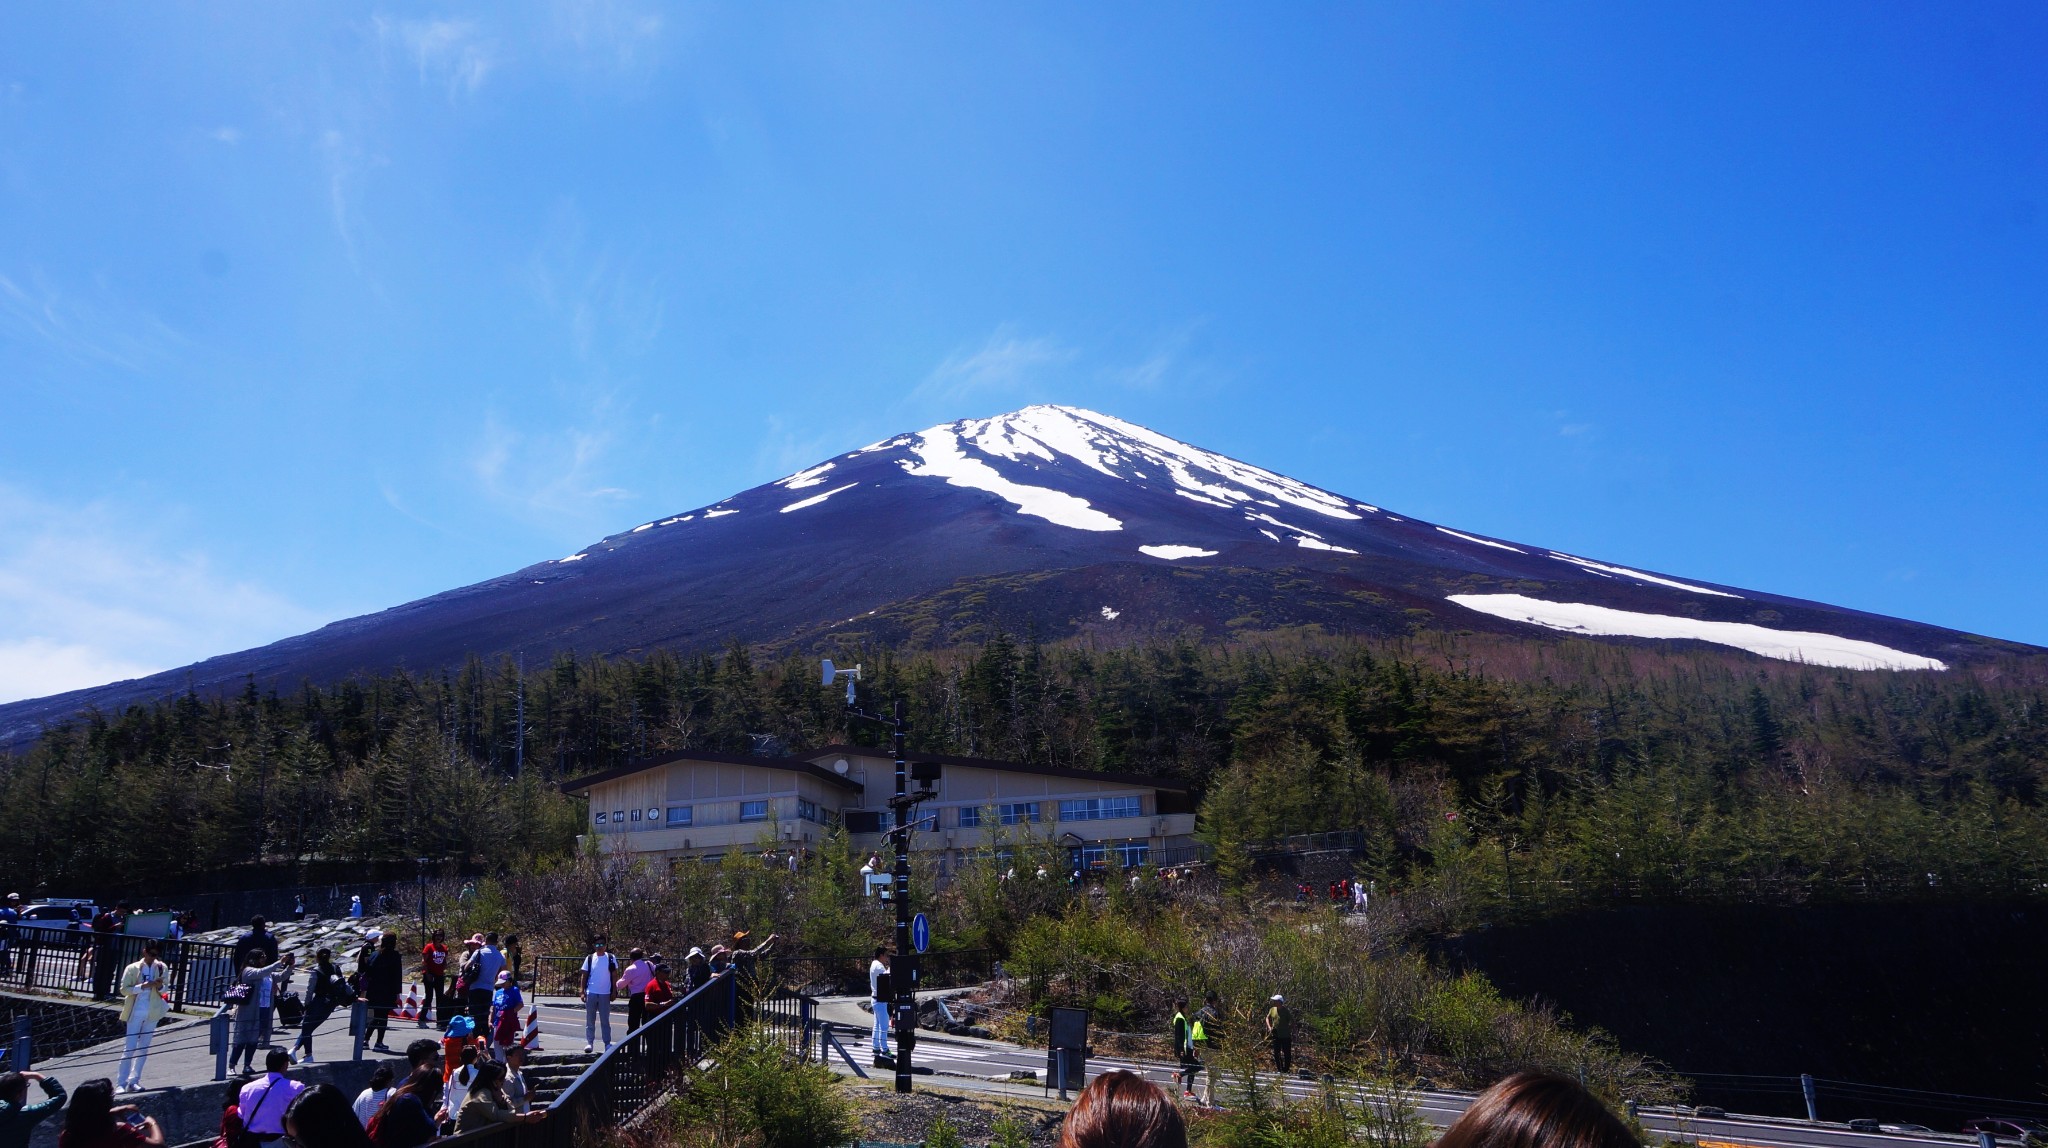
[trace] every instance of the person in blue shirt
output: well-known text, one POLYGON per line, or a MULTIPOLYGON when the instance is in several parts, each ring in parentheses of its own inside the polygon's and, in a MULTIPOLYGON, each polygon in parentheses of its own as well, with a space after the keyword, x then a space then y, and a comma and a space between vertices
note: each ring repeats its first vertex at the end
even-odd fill
POLYGON ((500 1053, 519 1044, 521 1034, 520 1013, 524 1005, 523 995, 510 969, 502 969, 497 977, 492 999, 491 1043, 500 1053))
POLYGON ((0 1148, 27 1148, 33 1128, 40 1122, 61 1110, 66 1100, 66 1092, 57 1080, 34 1072, 10 1072, 0 1075, 0 1148), (39 1084, 44 1094, 43 1100, 32 1104, 28 1102, 28 1087, 31 1082, 39 1084))

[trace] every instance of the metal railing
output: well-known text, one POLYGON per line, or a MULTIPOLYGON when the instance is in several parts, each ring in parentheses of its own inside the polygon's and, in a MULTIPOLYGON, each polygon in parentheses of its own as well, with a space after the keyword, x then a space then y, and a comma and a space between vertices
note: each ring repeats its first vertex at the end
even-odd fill
MULTIPOLYGON (((89 995, 117 994, 122 969, 140 959, 148 938, 122 934, 96 934, 89 931, 0 926, 0 942, 4 942, 4 952, 0 952, 0 987, 28 993, 58 991, 89 995)), ((169 990, 172 1009, 216 1007, 235 975, 232 946, 187 940, 155 942, 170 973, 169 990)))
MULTIPOLYGON (((841 956, 794 956, 766 958, 768 973, 775 983, 815 995, 840 995, 863 994, 869 990, 868 971, 872 956, 860 954, 841 956)), ((967 949, 944 952, 930 952, 917 956, 916 987, 921 991, 969 986, 994 978, 994 956, 988 949, 967 949)))
POLYGON ((706 1050, 748 1018, 785 1037, 795 1055, 807 1058, 816 1024, 813 1000, 780 990, 757 1001, 735 973, 726 972, 656 1015, 600 1056, 550 1104, 543 1119, 532 1124, 503 1125, 461 1134, 452 1141, 487 1148, 574 1148, 591 1143, 599 1131, 624 1125, 684 1086, 686 1072, 699 1063, 706 1050))

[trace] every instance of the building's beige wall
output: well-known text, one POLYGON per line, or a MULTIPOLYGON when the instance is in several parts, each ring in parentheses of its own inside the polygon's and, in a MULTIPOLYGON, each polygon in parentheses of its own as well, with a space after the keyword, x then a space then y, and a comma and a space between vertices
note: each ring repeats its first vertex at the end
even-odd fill
MULTIPOLYGON (((752 850, 770 832, 780 847, 815 845, 828 830, 832 816, 850 809, 884 810, 894 788, 894 760, 871 754, 849 754, 847 777, 866 787, 855 793, 809 774, 720 762, 682 762, 591 787, 589 828, 605 847, 670 857, 752 850), (770 806, 767 820, 738 822, 741 800, 766 800, 770 806), (690 805, 694 824, 670 828, 665 821, 668 807, 690 805), (624 826, 594 824, 597 810, 629 812, 624 826), (799 818, 799 798, 816 804, 820 818, 814 822, 799 818), (642 810, 642 822, 629 819, 633 808, 642 810), (654 821, 646 820, 648 809, 661 810, 654 821)), ((1194 829, 1194 814, 1158 815, 1156 791, 1107 779, 1096 781, 953 765, 943 769, 936 799, 923 810, 938 813, 937 828, 914 838, 919 850, 970 850, 987 845, 994 825, 961 829, 958 810, 1027 801, 1040 803, 1040 822, 1007 827, 1010 838, 1029 834, 1053 839, 1069 833, 1087 842, 1149 841, 1155 848, 1184 842, 1194 829), (1143 813, 1135 818, 1066 822, 1057 820, 1060 800, 1136 795, 1143 813)), ((854 834, 855 850, 880 849, 885 839, 881 834, 854 834)), ((836 756, 817 761, 831 771, 836 756)))

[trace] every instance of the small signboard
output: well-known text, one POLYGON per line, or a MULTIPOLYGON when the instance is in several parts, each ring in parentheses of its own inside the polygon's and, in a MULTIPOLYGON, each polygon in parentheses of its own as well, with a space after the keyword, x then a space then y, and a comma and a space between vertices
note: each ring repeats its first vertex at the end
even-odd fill
POLYGON ((911 923, 911 936, 912 944, 916 951, 921 954, 927 952, 930 941, 930 927, 928 919, 923 912, 916 914, 911 923))
POLYGON ((1084 1086, 1086 1078, 1087 1034, 1090 1013, 1087 1009, 1056 1007, 1051 1010, 1046 1079, 1050 1087, 1065 1089, 1078 1089, 1084 1086), (1065 1079, 1061 1080, 1061 1067, 1065 1068, 1065 1079))

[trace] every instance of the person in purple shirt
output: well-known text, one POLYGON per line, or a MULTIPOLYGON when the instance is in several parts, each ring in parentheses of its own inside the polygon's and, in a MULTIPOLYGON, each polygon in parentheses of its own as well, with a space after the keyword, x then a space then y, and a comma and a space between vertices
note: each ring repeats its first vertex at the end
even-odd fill
POLYGON ((266 1070, 263 1078, 251 1081, 242 1088, 238 1096, 238 1108, 247 1133, 264 1140, 276 1140, 285 1134, 284 1118, 294 1098, 307 1087, 304 1083, 290 1079, 286 1074, 290 1066, 289 1052, 273 1047, 266 1055, 266 1070))

